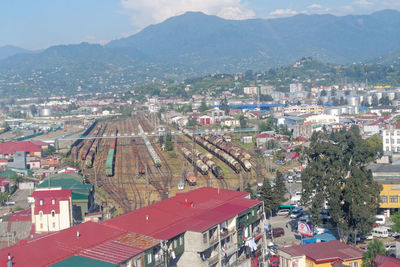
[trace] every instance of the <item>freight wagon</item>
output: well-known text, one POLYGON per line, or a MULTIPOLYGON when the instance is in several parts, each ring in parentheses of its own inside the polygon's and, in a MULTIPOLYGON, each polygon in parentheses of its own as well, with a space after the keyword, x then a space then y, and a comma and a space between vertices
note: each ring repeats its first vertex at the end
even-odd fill
POLYGON ((143 129, 139 122, 138 127, 143 139, 149 153, 153 161, 155 166, 157 167, 161 167, 161 161, 158 155, 155 151, 153 147, 145 134, 143 129))
POLYGON ((207 154, 211 157, 209 157, 196 150, 196 156, 206 164, 209 168, 213 174, 217 179, 223 179, 224 177, 223 171, 222 170, 215 162, 211 160, 212 156, 213 155, 207 154))
POLYGON ((183 148, 181 149, 184 156, 192 165, 196 167, 201 174, 206 175, 208 174, 208 166, 201 161, 201 160, 194 156, 193 156, 192 152, 185 148, 185 147, 181 147, 183 148))

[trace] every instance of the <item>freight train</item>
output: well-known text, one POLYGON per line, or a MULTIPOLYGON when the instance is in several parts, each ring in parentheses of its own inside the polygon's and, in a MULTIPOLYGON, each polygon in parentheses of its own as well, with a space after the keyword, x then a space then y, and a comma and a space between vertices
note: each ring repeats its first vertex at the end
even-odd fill
POLYGON ((195 150, 195 153, 198 158, 209 167, 209 168, 213 174, 217 179, 223 179, 224 177, 223 171, 222 170, 215 162, 211 160, 212 156, 211 154, 205 155, 200 152, 197 150, 195 150))
POLYGON ((105 167, 107 177, 108 176, 113 176, 114 174, 115 157, 116 149, 117 137, 118 133, 118 129, 116 129, 115 132, 115 136, 112 140, 108 153, 105 167))
POLYGON ((136 160, 136 162, 137 166, 136 166, 138 173, 139 177, 141 175, 144 175, 146 172, 145 168, 141 160, 140 160, 135 139, 132 139, 132 148, 133 156, 136 160))
MULTIPOLYGON (((88 155, 91 148, 96 139, 94 138, 90 139, 89 139, 83 147, 80 156, 82 161, 85 161, 87 156, 88 155)), ((94 132, 94 136, 99 136, 102 130, 102 125, 98 126, 94 132)))
POLYGON ((149 152, 151 157, 153 161, 155 166, 157 167, 161 167, 161 161, 158 155, 155 151, 153 147, 145 134, 145 133, 142 127, 139 122, 138 126, 140 133, 143 139, 148 151, 149 152))
POLYGON ((230 143, 225 141, 220 137, 216 135, 206 135, 201 137, 209 143, 214 145, 228 154, 238 161, 245 171, 251 171, 252 166, 250 162, 251 155, 247 153, 242 151, 241 150, 241 149, 233 147, 230 143))
MULTIPOLYGON (((236 172, 234 173, 240 173, 241 170, 240 163, 231 156, 217 147, 210 143, 205 140, 204 140, 197 136, 194 136, 194 138, 195 142, 201 146, 209 152, 224 162, 232 169, 236 172)), ((188 137, 192 138, 192 133, 187 133, 188 137)))
MULTIPOLYGON (((87 168, 91 168, 93 167, 93 163, 99 147, 100 145, 101 140, 100 138, 96 138, 90 149, 90 150, 86 157, 85 163, 87 168)), ((104 134, 105 128, 106 127, 101 127, 103 128, 99 131, 97 136, 101 136, 104 134)))
POLYGON ((196 167, 201 174, 206 175, 208 174, 208 166, 201 160, 194 156, 193 156, 192 152, 184 147, 181 148, 181 149, 184 156, 190 163, 196 167))

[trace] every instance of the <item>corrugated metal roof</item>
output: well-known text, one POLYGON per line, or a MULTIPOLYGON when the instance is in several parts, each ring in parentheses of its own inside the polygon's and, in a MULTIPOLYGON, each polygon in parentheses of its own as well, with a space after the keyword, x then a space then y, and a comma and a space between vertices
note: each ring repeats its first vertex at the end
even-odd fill
POLYGON ((144 251, 144 250, 139 248, 123 244, 113 241, 109 241, 88 249, 85 249, 79 252, 78 255, 98 260, 114 263, 122 263, 144 251))
POLYGON ((155 238, 135 233, 130 233, 117 239, 114 241, 116 242, 127 245, 136 247, 142 249, 146 250, 160 243, 160 240, 155 238))

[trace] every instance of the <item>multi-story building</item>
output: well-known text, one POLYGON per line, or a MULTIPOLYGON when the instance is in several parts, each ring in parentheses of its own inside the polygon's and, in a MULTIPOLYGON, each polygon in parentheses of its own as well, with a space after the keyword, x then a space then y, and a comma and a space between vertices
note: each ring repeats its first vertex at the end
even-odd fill
POLYGON ((304 87, 302 83, 293 83, 291 84, 290 85, 290 92, 292 93, 296 92, 300 92, 304 90, 304 87))
POLYGON ((375 181, 382 185, 382 189, 380 193, 380 199, 379 208, 386 210, 386 215, 390 217, 390 211, 396 210, 400 208, 400 165, 396 164, 384 164, 373 170, 372 174, 375 181))
POLYGON ((33 202, 31 208, 32 223, 35 227, 35 232, 50 232, 59 231, 68 228, 72 226, 72 190, 45 190, 37 190, 32 193, 31 198, 33 198, 33 202))
POLYGON ((264 260, 261 252, 265 244, 265 237, 262 225, 262 220, 264 212, 262 202, 250 199, 248 193, 214 188, 200 188, 189 192, 178 194, 173 197, 109 220, 102 223, 86 222, 70 228, 17 245, 0 250, 0 261, 7 262, 9 255, 13 266, 45 266, 54 264, 61 266, 133 266, 137 267, 168 266, 229 266, 233 263, 237 266, 250 266, 250 262, 256 264, 264 260))
POLYGON ((244 94, 249 95, 257 95, 258 93, 258 87, 256 86, 250 86, 248 87, 244 87, 243 90, 244 94))
POLYGON ((391 153, 395 153, 400 152, 400 123, 397 123, 393 125, 389 125, 386 129, 384 129, 382 134, 383 138, 383 151, 386 152, 391 153))

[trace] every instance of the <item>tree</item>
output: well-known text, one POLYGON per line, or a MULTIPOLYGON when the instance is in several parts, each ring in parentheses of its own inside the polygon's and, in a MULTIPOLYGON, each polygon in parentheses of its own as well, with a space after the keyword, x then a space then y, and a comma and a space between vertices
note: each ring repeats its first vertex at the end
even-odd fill
POLYGON ((356 233, 366 234, 371 231, 375 219, 375 215, 379 205, 379 195, 382 186, 373 180, 371 171, 366 169, 365 166, 368 162, 374 159, 378 154, 377 148, 370 147, 366 141, 362 139, 357 126, 353 126, 347 131, 344 130, 330 134, 321 132, 317 132, 312 135, 310 148, 306 150, 306 158, 309 164, 302 174, 303 192, 302 199, 302 203, 307 206, 311 206, 311 212, 310 219, 313 225, 319 225, 321 221, 320 211, 324 206, 326 200, 330 208, 330 214, 333 222, 338 228, 340 239, 345 239, 350 233, 356 233), (312 193, 315 188, 316 192, 312 193))
POLYGON ((254 192, 251 187, 250 183, 247 183, 247 185, 245 189, 245 193, 246 192, 250 193, 251 198, 254 198, 254 192))
POLYGON ((166 141, 165 143, 165 147, 166 151, 171 151, 175 148, 173 148, 173 143, 170 141, 166 141))
POLYGON ((239 118, 240 127, 243 128, 247 128, 247 121, 245 117, 243 116, 245 115, 240 115, 239 118))
POLYGON ((220 104, 220 109, 224 111, 225 115, 228 115, 230 110, 227 99, 226 98, 225 96, 221 101, 220 104))
POLYGON ((264 206, 266 211, 268 211, 271 216, 273 214, 271 213, 275 210, 276 204, 276 203, 272 187, 271 186, 270 181, 264 178, 263 184, 261 188, 259 200, 264 202, 264 206))
POLYGON ((203 112, 209 109, 209 108, 206 103, 204 99, 201 101, 201 104, 198 110, 200 111, 198 112, 203 112))
POLYGON ((396 232, 400 232, 400 211, 398 211, 394 213, 390 218, 390 220, 395 224, 392 227, 392 231, 396 232))
POLYGON ((44 157, 52 155, 56 150, 54 146, 48 146, 48 148, 43 150, 43 155, 44 157))
POLYGON ((376 254, 385 254, 386 252, 383 244, 380 240, 376 239, 374 239, 369 243, 367 251, 364 253, 363 258, 363 266, 364 266, 368 267, 373 266, 373 262, 375 258, 376 254))
POLYGON ((285 198, 285 194, 287 191, 287 189, 283 178, 283 174, 279 171, 277 171, 275 180, 275 184, 273 188, 274 197, 275 197, 276 209, 278 208, 280 204, 284 203, 287 199, 285 198))

